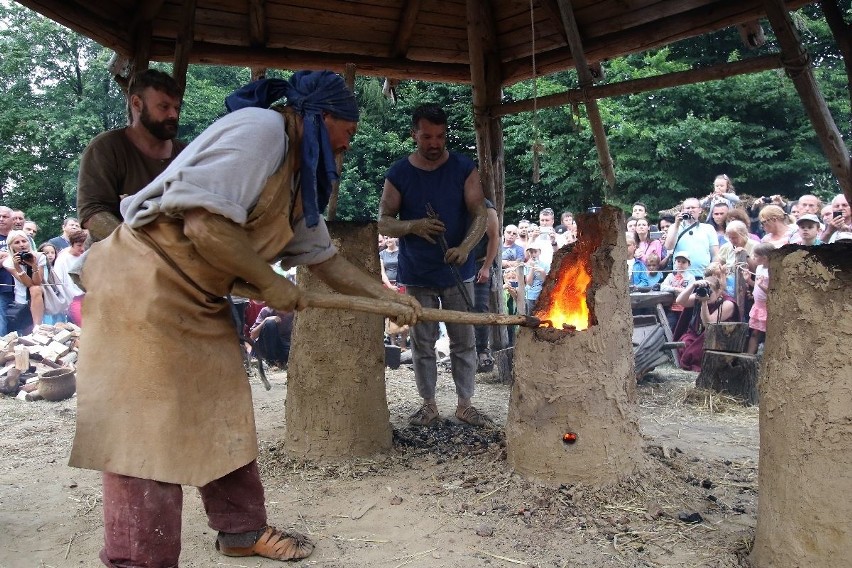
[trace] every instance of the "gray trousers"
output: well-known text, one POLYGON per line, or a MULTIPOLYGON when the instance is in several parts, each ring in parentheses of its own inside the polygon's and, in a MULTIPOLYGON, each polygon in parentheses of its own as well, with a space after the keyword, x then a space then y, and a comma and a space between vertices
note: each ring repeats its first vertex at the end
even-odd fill
MULTIPOLYGON (((415 379, 420 396, 425 399, 435 399, 437 376, 437 367, 435 344, 439 336, 439 326, 437 322, 420 321, 410 329, 410 333, 415 379)), ((474 328, 469 324, 460 324, 446 323, 449 340, 451 367, 458 397, 467 400, 473 397, 476 366, 476 354, 474 328)), ((442 289, 406 286, 406 293, 414 297, 425 308, 442 308, 452 310, 469 311, 460 292, 456 286, 442 289)), ((472 283, 465 283, 469 296, 473 298, 472 283)))

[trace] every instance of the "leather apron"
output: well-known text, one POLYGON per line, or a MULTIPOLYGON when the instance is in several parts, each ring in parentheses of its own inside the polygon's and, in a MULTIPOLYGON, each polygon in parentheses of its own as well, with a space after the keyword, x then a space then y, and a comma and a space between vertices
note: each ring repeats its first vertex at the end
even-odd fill
MULTIPOLYGON (((202 486, 256 460, 258 450, 250 386, 243 365, 236 331, 225 295, 229 293, 236 276, 223 273, 206 262, 183 232, 183 220, 162 215, 152 223, 135 230, 123 223, 109 238, 92 245, 80 276, 87 291, 83 307, 84 331, 81 337, 77 375, 77 426, 69 465, 176 484, 202 486)), ((286 160, 267 182, 243 227, 256 253, 271 263, 292 238, 292 202, 297 144, 293 115, 285 111, 289 144, 286 160)))

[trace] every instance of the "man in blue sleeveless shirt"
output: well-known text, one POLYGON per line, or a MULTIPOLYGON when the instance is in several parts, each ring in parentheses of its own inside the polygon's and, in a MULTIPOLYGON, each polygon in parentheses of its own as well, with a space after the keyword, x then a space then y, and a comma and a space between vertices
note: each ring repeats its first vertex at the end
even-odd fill
MULTIPOLYGON (((414 152, 393 164, 386 175, 379 211, 379 233, 400 238, 398 280, 406 286, 406 293, 413 296, 425 307, 469 311, 452 269, 453 264, 471 299, 475 265, 471 252, 486 230, 486 212, 483 191, 476 165, 469 158, 446 150, 447 116, 438 105, 426 104, 415 109, 412 118, 412 135, 416 148, 414 152), (446 239, 447 251, 443 251, 438 240, 442 236, 446 239), (436 218, 427 215, 430 205, 437 214, 436 218)), ((484 426, 490 420, 471 406, 477 362, 473 325, 447 323, 452 373, 458 398, 456 418, 476 426, 484 426)), ((435 395, 437 379, 435 343, 439 335, 438 323, 418 322, 411 330, 412 350, 416 383, 424 404, 410 419, 410 424, 426 426, 437 423, 439 416, 435 395)))

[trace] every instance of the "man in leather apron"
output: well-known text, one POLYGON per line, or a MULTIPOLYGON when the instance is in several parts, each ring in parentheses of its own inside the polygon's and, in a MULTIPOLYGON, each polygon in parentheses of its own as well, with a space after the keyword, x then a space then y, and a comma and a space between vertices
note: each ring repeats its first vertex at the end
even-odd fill
POLYGON ((88 294, 84 309, 86 332, 79 348, 77 429, 69 465, 102 471, 105 543, 99 557, 106 566, 160 568, 179 565, 182 485, 198 486, 211 528, 218 531, 215 548, 226 556, 261 556, 281 560, 304 559, 314 546, 305 536, 268 526, 257 462, 257 444, 250 388, 243 366, 226 296, 229 292, 264 301, 269 306, 283 311, 305 308, 305 298, 296 286, 269 267, 278 258, 284 267, 306 265, 321 279, 340 292, 384 299, 403 304, 401 323, 415 323, 420 307, 412 298, 392 292, 337 254, 322 217, 336 174, 334 155, 346 150, 358 124, 357 103, 341 78, 330 72, 298 72, 289 80, 260 80, 231 94, 225 102, 231 112, 212 125, 185 149, 159 177, 120 205, 124 223, 89 250, 80 276, 88 294), (269 104, 286 96, 287 106, 269 110, 269 104))

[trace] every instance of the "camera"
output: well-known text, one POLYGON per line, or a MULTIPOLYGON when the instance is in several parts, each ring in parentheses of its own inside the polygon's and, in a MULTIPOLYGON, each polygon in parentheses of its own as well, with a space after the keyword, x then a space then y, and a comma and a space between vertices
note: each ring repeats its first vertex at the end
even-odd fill
POLYGON ((680 215, 681 220, 685 221, 689 221, 693 220, 693 217, 691 213, 685 212, 680 215))
POLYGON ((704 283, 695 287, 695 291, 696 297, 705 298, 710 296, 710 288, 709 284, 704 283))
POLYGON ((768 204, 772 203, 772 199, 773 198, 764 196, 765 197, 761 197, 761 201, 766 204, 768 204))
POLYGON ((23 251, 19 253, 18 254, 18 255, 21 261, 28 261, 32 260, 33 256, 32 252, 27 251, 23 251))
POLYGON ((832 212, 833 218, 835 218, 842 217, 843 213, 841 210, 836 210, 832 212))

